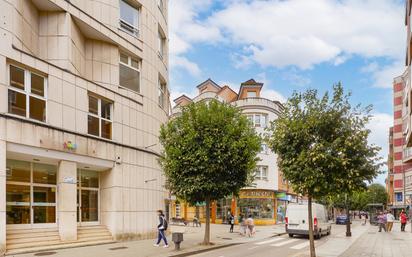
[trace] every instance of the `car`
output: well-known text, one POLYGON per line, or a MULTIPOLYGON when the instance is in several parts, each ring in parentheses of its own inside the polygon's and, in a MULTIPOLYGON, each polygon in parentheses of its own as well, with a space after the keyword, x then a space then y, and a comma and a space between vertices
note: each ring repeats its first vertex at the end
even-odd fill
POLYGON ((336 224, 344 225, 348 223, 346 222, 349 221, 350 223, 350 221, 347 215, 338 215, 336 218, 336 224))
MULTIPOLYGON (((287 208, 285 220, 285 229, 287 234, 291 237, 295 235, 308 235, 309 233, 308 208, 308 204, 304 204, 290 203, 287 208)), ((313 229, 314 235, 316 239, 320 238, 324 235, 329 235, 331 232, 331 224, 328 219, 328 216, 326 207, 320 204, 314 203, 312 205, 313 229)))

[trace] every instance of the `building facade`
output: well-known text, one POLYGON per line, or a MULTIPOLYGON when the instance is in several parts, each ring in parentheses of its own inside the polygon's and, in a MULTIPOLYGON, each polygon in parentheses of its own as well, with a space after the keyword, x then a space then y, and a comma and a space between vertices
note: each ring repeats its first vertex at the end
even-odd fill
POLYGON ((390 127, 389 132, 389 150, 387 162, 388 170, 387 178, 385 179, 386 191, 388 195, 388 199, 387 203, 388 207, 392 207, 394 202, 394 179, 393 181, 394 176, 394 172, 393 167, 394 169, 393 158, 394 151, 393 144, 393 127, 390 127))
MULTIPOLYGON (((256 179, 252 187, 245 188, 240 191, 239 197, 235 198, 223 199, 212 203, 212 208, 211 217, 212 223, 225 223, 230 212, 238 217, 240 214, 247 215, 251 214, 254 218, 257 224, 273 224, 279 220, 283 220, 286 203, 297 199, 295 195, 290 193, 290 189, 279 173, 277 162, 277 157, 268 147, 264 142, 261 146, 261 152, 257 155, 260 159, 257 165, 255 176, 256 179)), ((238 107, 248 118, 252 123, 258 134, 264 134, 267 126, 278 117, 283 108, 281 103, 264 98, 260 93, 264 83, 259 83, 252 79, 241 84, 238 93, 227 86, 220 86, 212 80, 208 79, 197 86, 199 94, 192 99, 184 95, 174 100, 176 104, 172 111, 173 115, 178 115, 181 111, 181 107, 193 102, 206 101, 213 99, 224 102, 230 103, 234 106, 238 107)), ((200 203, 196 206, 190 206, 178 200, 173 203, 171 217, 180 217, 190 220, 196 216, 203 220, 204 217, 204 204, 200 203)))
POLYGON ((156 231, 156 210, 168 208, 168 194, 164 187, 165 181, 157 161, 160 151, 158 139, 160 125, 167 121, 170 109, 168 86, 168 45, 167 0, 150 1, 136 0, 0 0, 0 7, 2 11, 0 26, 0 238, 0 254, 5 251, 24 251, 26 247, 38 247, 96 240, 117 240, 153 237, 156 231), (96 227, 104 236, 87 238, 86 228, 96 227), (44 241, 32 242, 37 228, 44 232, 44 241), (17 234, 28 236, 23 240, 19 240, 17 234))

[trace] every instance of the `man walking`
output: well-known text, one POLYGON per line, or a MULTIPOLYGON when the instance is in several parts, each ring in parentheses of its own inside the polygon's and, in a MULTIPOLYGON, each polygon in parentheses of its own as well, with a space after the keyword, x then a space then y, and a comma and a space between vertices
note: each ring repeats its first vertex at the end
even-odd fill
POLYGON ((228 219, 230 226, 230 233, 233 233, 234 225, 235 221, 234 217, 232 213, 231 212, 228 219))
POLYGON ((162 240, 163 240, 165 244, 164 248, 168 248, 169 247, 165 234, 166 229, 167 231, 168 224, 165 218, 162 210, 159 210, 157 211, 159 219, 159 223, 157 227, 158 229, 158 239, 156 244, 153 245, 156 247, 158 247, 161 241, 162 240))
POLYGON ((386 214, 383 214, 381 211, 378 216, 379 232, 383 231, 382 230, 382 227, 386 233, 386 214))
POLYGON ((390 232, 391 232, 393 225, 393 221, 394 223, 395 218, 391 212, 388 212, 387 215, 387 231, 390 232))
POLYGON ((401 227, 401 232, 405 232, 405 228, 407 221, 408 218, 404 210, 403 209, 400 215, 401 227))

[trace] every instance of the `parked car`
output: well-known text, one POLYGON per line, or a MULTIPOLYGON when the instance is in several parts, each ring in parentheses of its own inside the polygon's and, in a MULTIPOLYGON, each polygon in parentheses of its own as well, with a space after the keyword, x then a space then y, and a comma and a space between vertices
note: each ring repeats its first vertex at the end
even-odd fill
MULTIPOLYGON (((292 237, 295 235, 308 235, 309 233, 308 208, 308 204, 298 204, 290 203, 287 208, 285 220, 285 228, 290 237, 292 237)), ((318 239, 324 235, 329 235, 331 232, 331 225, 328 219, 327 209, 322 204, 312 203, 312 211, 314 236, 318 239)))
POLYGON ((347 215, 338 215, 336 218, 336 224, 338 224, 345 225, 347 222, 348 220, 350 223, 350 220, 347 215))

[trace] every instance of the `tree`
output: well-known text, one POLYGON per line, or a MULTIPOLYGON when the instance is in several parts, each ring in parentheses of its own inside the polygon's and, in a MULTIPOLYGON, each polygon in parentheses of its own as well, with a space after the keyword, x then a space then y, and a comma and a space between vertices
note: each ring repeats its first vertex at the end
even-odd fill
POLYGON ((366 191, 366 195, 367 203, 377 203, 386 205, 388 196, 386 190, 384 186, 380 184, 375 183, 368 186, 368 190, 366 191))
POLYGON ((203 244, 210 244, 210 202, 238 193, 240 189, 250 184, 258 159, 257 154, 260 150, 261 140, 248 120, 238 109, 227 104, 213 100, 208 102, 193 103, 183 108, 181 115, 177 116, 161 127, 160 136, 160 141, 164 148, 160 163, 166 176, 168 189, 179 198, 192 204, 205 201, 206 205, 206 224, 203 244))
POLYGON ((380 147, 368 144, 367 140, 370 132, 365 126, 371 117, 370 115, 371 107, 361 108, 361 106, 352 107, 349 102, 350 94, 345 94, 343 88, 340 83, 333 87, 333 96, 329 96, 328 91, 320 99, 316 90, 308 90, 303 93, 294 92, 286 104, 284 111, 277 120, 273 121, 269 129, 272 133, 268 138, 268 142, 271 149, 278 154, 279 158, 278 164, 285 177, 291 184, 295 192, 308 196, 309 235, 311 256, 315 256, 312 211, 312 199, 339 193, 349 193, 366 187, 366 181, 371 182, 378 173, 379 167, 377 154, 380 147))

